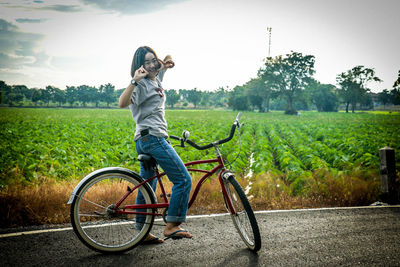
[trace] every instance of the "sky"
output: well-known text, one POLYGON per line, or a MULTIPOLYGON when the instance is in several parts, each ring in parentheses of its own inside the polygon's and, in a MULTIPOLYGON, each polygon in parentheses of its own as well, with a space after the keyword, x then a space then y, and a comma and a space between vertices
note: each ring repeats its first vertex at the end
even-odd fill
POLYGON ((271 28, 270 56, 286 55, 292 51, 315 56, 315 78, 322 83, 336 84, 336 76, 358 65, 374 69, 377 75, 384 82, 367 84, 375 92, 391 89, 400 69, 400 17, 398 13, 400 1, 396 0, 161 0, 45 0, 41 1, 23 0, 0 0, 0 79, 10 85, 23 84, 31 88, 43 88, 50 84, 64 90, 68 86, 88 85, 98 87, 109 82, 119 89, 126 87, 131 80, 130 71, 133 54, 138 47, 145 45, 152 47, 161 59, 171 54, 176 66, 165 74, 163 85, 164 89, 184 89, 215 90, 220 87, 231 88, 245 83, 256 76, 268 54, 269 42, 267 27, 271 28))

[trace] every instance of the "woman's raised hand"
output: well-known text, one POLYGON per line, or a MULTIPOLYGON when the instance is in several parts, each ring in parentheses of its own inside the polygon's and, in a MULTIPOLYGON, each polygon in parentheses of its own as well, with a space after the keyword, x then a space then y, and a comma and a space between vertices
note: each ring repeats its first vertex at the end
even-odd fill
POLYGON ((143 66, 143 65, 138 69, 136 70, 133 78, 136 82, 138 82, 142 79, 146 77, 149 73, 148 72, 143 66))
POLYGON ((158 60, 160 63, 160 68, 159 70, 172 68, 176 65, 175 64, 171 57, 169 56, 167 56, 164 60, 158 59, 158 60))
POLYGON ((168 59, 164 61, 164 67, 167 68, 173 68, 175 65, 174 61, 172 59, 168 59))

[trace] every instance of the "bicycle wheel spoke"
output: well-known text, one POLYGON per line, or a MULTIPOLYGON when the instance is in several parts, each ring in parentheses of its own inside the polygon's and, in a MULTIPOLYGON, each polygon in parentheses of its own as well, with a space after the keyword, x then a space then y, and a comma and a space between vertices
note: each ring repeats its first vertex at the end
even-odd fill
MULTIPOLYGON (((128 250, 139 244, 140 241, 145 237, 152 227, 154 220, 154 215, 141 215, 122 213, 115 209, 114 203, 118 203, 124 196, 124 202, 130 205, 136 204, 138 190, 133 191, 126 195, 126 188, 133 188, 142 182, 142 178, 120 173, 105 173, 94 178, 83 185, 71 207, 71 216, 74 230, 83 242, 87 246, 95 250, 103 252, 116 252, 128 250)), ((139 188, 145 201, 137 204, 151 204, 155 202, 152 196, 151 190, 146 184, 139 188)), ((149 213, 153 213, 153 209, 143 209, 149 213)))
POLYGON ((105 207, 93 202, 94 201, 91 201, 85 198, 81 197, 81 199, 85 200, 85 201, 90 203, 100 208, 102 208, 106 209, 106 207, 105 207))
POLYGON ((80 213, 79 216, 92 217, 104 217, 104 215, 98 214, 84 214, 80 213))

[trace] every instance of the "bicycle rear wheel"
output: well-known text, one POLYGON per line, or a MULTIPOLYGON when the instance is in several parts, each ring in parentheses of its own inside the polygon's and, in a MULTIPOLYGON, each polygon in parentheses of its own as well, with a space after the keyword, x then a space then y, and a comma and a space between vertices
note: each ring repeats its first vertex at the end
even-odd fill
POLYGON ((254 213, 248 200, 241 186, 233 176, 230 176, 228 179, 224 179, 224 182, 227 193, 232 204, 235 212, 231 212, 231 217, 234 224, 240 236, 249 249, 256 252, 261 248, 261 239, 258 225, 254 213))
MULTIPOLYGON (((136 215, 132 214, 123 214, 114 209, 115 205, 129 190, 140 184, 143 180, 140 176, 134 173, 116 169, 97 172, 80 187, 71 206, 71 220, 74 231, 82 242, 90 248, 96 251, 104 253, 117 253, 126 251, 133 248, 139 244, 141 240, 145 238, 150 231, 154 221, 154 215, 145 215, 140 226, 136 221, 136 215)), ((150 204, 155 203, 154 194, 148 184, 145 184, 136 190, 131 192, 121 205, 119 210, 125 206, 135 204, 138 191, 139 189, 145 201, 143 204, 150 204)), ((154 213, 155 209, 145 209, 144 212, 154 213)))

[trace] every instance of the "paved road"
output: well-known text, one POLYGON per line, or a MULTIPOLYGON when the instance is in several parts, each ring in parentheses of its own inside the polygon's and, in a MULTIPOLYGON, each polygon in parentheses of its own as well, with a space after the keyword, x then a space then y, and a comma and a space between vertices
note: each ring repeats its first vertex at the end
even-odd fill
MULTIPOLYGON (((262 247, 257 255, 246 249, 235 230, 229 216, 221 216, 190 218, 185 226, 196 236, 191 240, 170 240, 163 244, 142 246, 121 255, 104 255, 91 251, 82 244, 71 230, 26 235, 0 238, 0 266, 189 266, 335 266, 339 265, 350 266, 400 266, 400 206, 391 207, 282 211, 256 213, 262 236, 262 247)), ((163 226, 155 226, 154 232, 158 234, 162 232, 163 226)))

